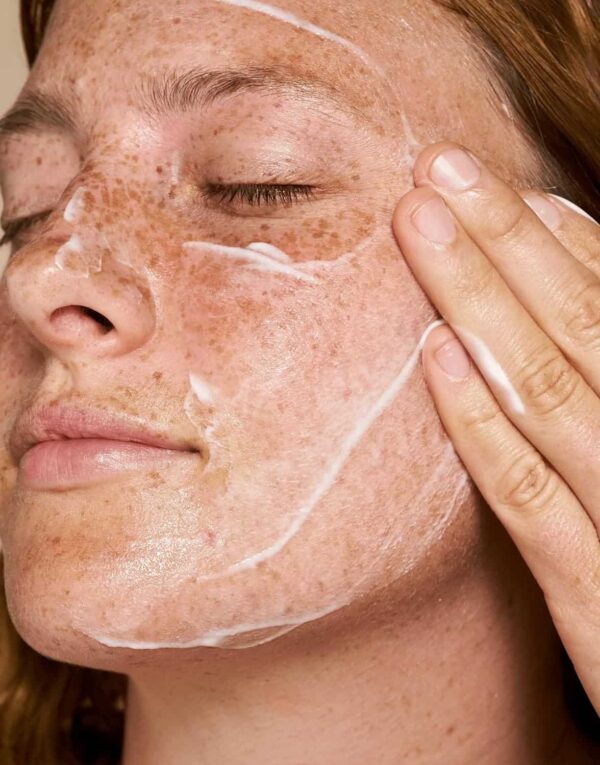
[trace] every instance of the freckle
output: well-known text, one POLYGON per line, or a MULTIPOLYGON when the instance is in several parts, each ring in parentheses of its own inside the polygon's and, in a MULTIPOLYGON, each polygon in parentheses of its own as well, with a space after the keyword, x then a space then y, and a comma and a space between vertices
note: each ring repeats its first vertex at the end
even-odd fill
POLYGON ((36 163, 38 166, 42 164, 42 159, 39 155, 36 159, 36 163))
POLYGON ((355 174, 351 176, 351 179, 354 181, 359 181, 361 177, 360 174, 355 174))
POLYGON ((451 725, 446 730, 446 735, 448 735, 448 736, 453 734, 455 730, 455 726, 451 725))
POLYGON ((159 166, 156 166, 156 171, 158 174, 162 174, 163 172, 163 167, 161 165, 157 165, 159 166))
POLYGON ((172 22, 175 25, 177 25, 181 23, 181 19, 179 18, 174 18, 172 22))

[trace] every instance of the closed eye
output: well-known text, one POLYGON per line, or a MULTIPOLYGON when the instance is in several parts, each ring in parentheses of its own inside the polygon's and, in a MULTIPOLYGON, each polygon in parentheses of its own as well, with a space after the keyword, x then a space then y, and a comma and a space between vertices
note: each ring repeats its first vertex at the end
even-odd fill
POLYGON ((3 227, 4 233, 0 241, 0 246, 11 244, 16 244, 20 236, 39 223, 44 222, 52 212, 50 209, 42 212, 27 216, 22 217, 6 223, 3 227))
MULTIPOLYGON (((261 184, 250 183, 246 184, 207 184, 202 191, 204 196, 221 204, 232 204, 240 202, 254 207, 283 205, 288 206, 300 201, 313 199, 315 192, 313 186, 298 184, 261 184)), ((0 241, 0 246, 11 244, 18 246, 21 236, 27 233, 36 225, 45 221, 52 211, 48 210, 7 222, 4 226, 4 234, 0 241)))
POLYGON ((311 199, 314 195, 314 187, 309 185, 293 184, 263 184, 250 183, 246 184, 207 184, 203 190, 204 196, 220 203, 232 204, 236 202, 242 202, 252 206, 258 206, 291 205, 297 202, 311 199))

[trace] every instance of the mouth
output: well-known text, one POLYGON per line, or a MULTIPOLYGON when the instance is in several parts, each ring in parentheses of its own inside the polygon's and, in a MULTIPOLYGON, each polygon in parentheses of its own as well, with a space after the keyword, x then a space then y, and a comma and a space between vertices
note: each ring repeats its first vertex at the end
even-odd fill
POLYGON ((24 487, 41 490, 64 490, 88 485, 113 479, 120 474, 142 471, 154 471, 167 467, 169 463, 187 461, 198 462, 205 449, 150 428, 137 418, 98 409, 53 405, 29 410, 18 420, 11 438, 11 451, 19 467, 19 481, 24 487))

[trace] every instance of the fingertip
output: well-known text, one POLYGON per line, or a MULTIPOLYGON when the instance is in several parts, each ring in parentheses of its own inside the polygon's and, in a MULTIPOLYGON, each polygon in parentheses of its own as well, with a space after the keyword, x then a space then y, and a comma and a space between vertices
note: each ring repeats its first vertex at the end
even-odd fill
POLYGON ((432 186, 436 185, 431 176, 432 167, 435 161, 442 155, 460 155, 465 154, 478 162, 472 153, 462 145, 455 142, 446 140, 426 146, 417 157, 413 170, 413 174, 415 185, 419 187, 424 186, 432 186))
POLYGON ((432 198, 439 196, 434 189, 426 187, 412 189, 408 192, 399 200, 394 211, 392 219, 392 223, 394 231, 399 234, 402 227, 406 222, 410 223, 413 213, 427 201, 432 198))
POLYGON ((424 362, 428 370, 441 371, 445 377, 453 381, 464 380, 470 373, 472 366, 469 355, 456 335, 449 325, 445 324, 433 331, 428 339, 424 352, 424 362))
POLYGON ((555 194, 549 193, 547 195, 558 201, 561 206, 565 207, 569 210, 576 213, 597 225, 600 225, 591 215, 571 201, 555 194))
POLYGON ((431 330, 423 346, 422 352, 423 360, 432 358, 439 349, 449 342, 456 338, 456 335, 448 324, 444 321, 443 323, 431 330))

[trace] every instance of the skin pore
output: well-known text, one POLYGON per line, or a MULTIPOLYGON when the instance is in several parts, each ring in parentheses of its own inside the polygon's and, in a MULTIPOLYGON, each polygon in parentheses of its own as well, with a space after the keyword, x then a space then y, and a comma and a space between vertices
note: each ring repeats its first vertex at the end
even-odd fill
POLYGON ((368 3, 288 2, 275 11, 262 3, 184 0, 176 3, 59 0, 42 53, 23 94, 39 107, 39 93, 64 105, 33 130, 22 112, 18 132, 3 137, 0 152, 5 220, 51 211, 23 236, 7 270, 0 299, 3 448, 1 533, 9 609, 19 633, 36 650, 58 660, 125 673, 130 677, 124 765, 215 763, 381 763, 536 763, 584 761, 562 702, 556 637, 539 592, 507 537, 481 503, 443 431, 417 364, 419 343, 437 317, 394 244, 390 217, 396 201, 411 187, 411 161, 419 146, 445 137, 468 145, 517 187, 535 184, 539 168, 463 33, 431 4, 397 2, 378 15, 368 3), (162 466, 50 491, 25 485, 17 477, 13 426, 24 411, 66 404, 124 415, 169 435, 184 450, 162 466), (243 197, 239 184, 287 184, 280 199, 243 197))

